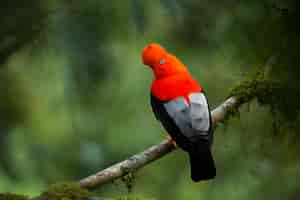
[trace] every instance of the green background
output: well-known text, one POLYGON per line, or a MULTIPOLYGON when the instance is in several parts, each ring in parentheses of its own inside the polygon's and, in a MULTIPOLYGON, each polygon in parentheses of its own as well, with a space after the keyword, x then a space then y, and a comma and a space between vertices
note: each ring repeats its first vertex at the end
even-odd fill
MULTIPOLYGON (((262 68, 271 56, 277 57, 271 78, 283 82, 290 92, 282 96, 289 97, 288 106, 281 106, 279 112, 274 113, 268 106, 262 107, 255 101, 241 108, 240 115, 218 126, 215 135, 214 152, 217 168, 217 177, 210 182, 193 183, 190 178, 187 155, 180 150, 176 151, 138 171, 135 176, 132 194, 157 199, 299 199, 300 184, 296 181, 300 179, 299 139, 297 135, 299 116, 297 71, 298 67, 299 32, 296 24, 298 18, 297 3, 290 1, 254 1, 178 0, 117 0, 103 1, 99 0, 73 1, 68 0, 43 1, 31 0, 24 2, 13 0, 0 7, 0 90, 0 192, 12 192, 34 196, 53 183, 78 180, 160 142, 166 134, 152 113, 149 101, 150 84, 153 77, 150 69, 142 64, 141 53, 144 46, 152 42, 159 43, 183 61, 205 90, 212 108, 223 102, 231 89, 251 72, 262 68), (294 123, 285 125, 284 120, 294 123), (273 118, 278 119, 276 125, 273 118)), ((100 187, 96 192, 98 196, 113 197, 127 195, 127 188, 121 181, 100 187)))

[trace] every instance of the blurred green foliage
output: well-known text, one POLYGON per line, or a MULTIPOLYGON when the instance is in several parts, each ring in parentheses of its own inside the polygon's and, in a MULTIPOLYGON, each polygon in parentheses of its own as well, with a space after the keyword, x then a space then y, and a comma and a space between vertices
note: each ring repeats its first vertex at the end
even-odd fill
POLYGON ((28 198, 27 196, 19 195, 11 193, 1 193, 0 195, 0 199, 3 200, 27 200, 28 198))
MULTIPOLYGON (((214 149, 218 170, 217 178, 211 182, 196 184, 190 180, 188 161, 182 150, 175 152, 137 172, 131 194, 156 199, 280 199, 299 199, 300 187, 296 180, 300 178, 299 145, 299 103, 300 98, 299 59, 300 38, 298 22, 299 16, 299 3, 295 1, 255 0, 231 1, 161 0, 130 0, 122 1, 112 0, 108 2, 99 0, 75 1, 66 0, 46 1, 22 1, 12 0, 1 5, 0 63, 0 192, 13 192, 33 196, 40 194, 50 184, 62 181, 77 180, 125 158, 163 139, 165 132, 155 120, 149 105, 149 89, 152 76, 150 69, 142 65, 140 55, 144 46, 151 42, 159 42, 183 61, 205 89, 213 108, 227 97, 230 88, 234 87, 250 73, 257 70, 269 70, 269 79, 280 83, 283 89, 270 99, 279 98, 276 113, 268 107, 262 107, 255 101, 241 109, 240 118, 233 118, 226 125, 220 125, 216 131, 214 149), (271 68, 264 68, 270 58, 275 58, 271 68), (274 135, 279 125, 280 134, 274 135)), ((104 186, 95 192, 100 196, 113 197, 123 196, 128 192, 125 184, 117 180, 114 184, 104 186)))

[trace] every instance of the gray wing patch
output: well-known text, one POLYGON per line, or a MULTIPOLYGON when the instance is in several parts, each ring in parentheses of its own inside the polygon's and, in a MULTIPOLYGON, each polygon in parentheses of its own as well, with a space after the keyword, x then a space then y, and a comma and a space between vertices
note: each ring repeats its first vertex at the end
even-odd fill
POLYGON ((181 97, 174 100, 168 102, 164 104, 164 106, 167 112, 174 121, 184 135, 189 138, 198 135, 207 136, 210 126, 208 104, 204 94, 200 93, 194 93, 189 96, 190 102, 190 107, 184 98, 185 97, 181 97))
POLYGON ((174 121, 181 131, 186 137, 191 137, 195 135, 194 131, 191 125, 190 112, 189 106, 186 101, 183 97, 181 97, 174 100, 168 102, 164 104, 164 106, 167 112, 174 121))
POLYGON ((192 127, 199 131, 203 131, 205 132, 209 130, 210 126, 210 121, 208 105, 206 98, 203 93, 194 93, 189 96, 190 102, 190 111, 191 121, 192 127))

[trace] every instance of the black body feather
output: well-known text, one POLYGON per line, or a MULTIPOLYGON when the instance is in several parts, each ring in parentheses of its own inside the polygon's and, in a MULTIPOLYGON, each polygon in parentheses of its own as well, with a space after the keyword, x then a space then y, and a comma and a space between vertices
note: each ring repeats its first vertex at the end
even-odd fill
POLYGON ((207 136, 197 135, 191 137, 187 137, 181 130, 178 126, 175 121, 169 114, 164 105, 169 101, 162 101, 156 98, 151 94, 151 106, 157 120, 159 120, 170 136, 174 139, 178 146, 188 153, 190 162, 191 172, 191 177, 193 181, 197 181, 206 180, 214 178, 216 174, 216 170, 214 162, 211 151, 211 147, 213 140, 213 132, 210 113, 209 111, 209 122, 210 124, 207 136))

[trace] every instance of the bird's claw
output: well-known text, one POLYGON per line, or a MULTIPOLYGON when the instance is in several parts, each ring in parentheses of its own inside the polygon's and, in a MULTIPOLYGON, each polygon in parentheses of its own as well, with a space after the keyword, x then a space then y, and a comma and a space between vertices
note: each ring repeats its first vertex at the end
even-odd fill
POLYGON ((174 141, 170 135, 168 135, 164 138, 169 141, 176 147, 177 147, 177 145, 175 141, 175 139, 174 141))

